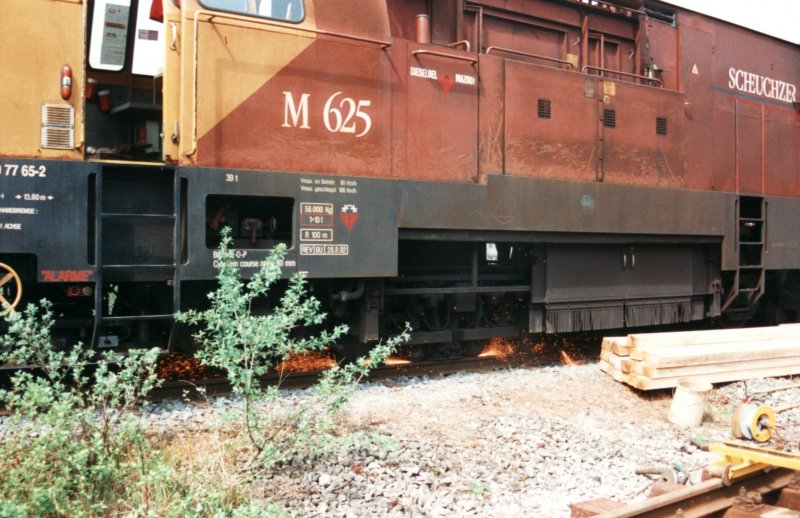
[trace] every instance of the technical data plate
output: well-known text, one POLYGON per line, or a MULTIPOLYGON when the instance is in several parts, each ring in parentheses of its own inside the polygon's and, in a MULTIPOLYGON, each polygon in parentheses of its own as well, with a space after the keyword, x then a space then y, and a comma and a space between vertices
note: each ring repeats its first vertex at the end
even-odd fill
POLYGON ((38 256, 37 275, 40 282, 84 282, 93 280, 94 268, 89 262, 88 230, 89 214, 88 200, 89 184, 100 166, 83 162, 44 160, 5 159, 0 159, 0 254, 32 254, 38 256))
POLYGON ((209 238, 209 225, 236 227, 239 238, 234 240, 236 251, 236 264, 245 277, 255 272, 263 263, 274 243, 260 238, 272 228, 276 228, 277 241, 287 243, 289 248, 284 260, 284 276, 300 272, 311 278, 374 277, 396 275, 398 246, 396 182, 369 178, 295 173, 273 173, 244 170, 190 168, 179 170, 187 185, 188 255, 181 269, 181 278, 185 280, 214 278, 218 267, 215 241, 209 238), (262 228, 249 240, 248 229, 254 216, 258 216, 256 226, 262 228), (225 210, 224 222, 220 224, 211 221, 225 210), (262 208, 271 204, 281 207, 274 212, 262 208))

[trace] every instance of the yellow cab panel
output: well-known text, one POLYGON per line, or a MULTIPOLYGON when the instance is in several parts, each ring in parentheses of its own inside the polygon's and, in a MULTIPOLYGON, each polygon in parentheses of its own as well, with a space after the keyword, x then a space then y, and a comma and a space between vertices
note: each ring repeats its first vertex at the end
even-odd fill
POLYGON ((79 0, 4 0, 2 4, 2 15, 0 19, 0 48, 3 54, 4 79, 0 83, 0 104, 3 122, 0 126, 0 157, 79 158, 82 144, 83 78, 83 39, 75 36, 82 34, 85 4, 79 0))

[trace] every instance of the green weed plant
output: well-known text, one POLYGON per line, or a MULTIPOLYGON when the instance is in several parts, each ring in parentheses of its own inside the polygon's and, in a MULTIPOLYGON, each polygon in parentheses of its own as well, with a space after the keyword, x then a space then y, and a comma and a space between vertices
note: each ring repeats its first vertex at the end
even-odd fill
POLYGON ((165 498, 170 499, 169 471, 157 454, 150 448, 142 427, 132 413, 133 409, 158 382, 155 372, 158 350, 136 350, 124 355, 108 352, 98 355, 80 344, 66 351, 53 346, 50 332, 54 322, 50 303, 43 301, 38 305, 29 305, 24 312, 10 314, 8 332, 0 338, 0 363, 34 367, 19 370, 12 377, 9 389, 0 390, 0 404, 9 411, 0 439, 0 516, 94 516, 108 514, 146 514, 165 498))
POLYGON ((79 343, 65 350, 54 346, 51 331, 55 321, 51 304, 46 300, 6 317, 9 330, 0 336, 0 364, 18 367, 7 388, 0 390, 0 405, 10 413, 0 424, 0 517, 49 517, 133 516, 197 517, 282 516, 288 513, 279 502, 265 502, 265 497, 253 498, 254 471, 263 473, 295 458, 313 458, 347 446, 382 446, 380 440, 364 434, 344 432, 337 417, 369 370, 384 363, 395 348, 408 338, 408 331, 375 346, 368 357, 324 371, 315 388, 315 396, 301 398, 302 403, 287 407, 278 385, 264 386, 262 377, 291 355, 320 351, 347 332, 346 325, 324 330, 325 317, 318 301, 306 293, 306 280, 298 274, 289 279, 287 288, 267 312, 253 311, 280 279, 285 246, 276 246, 260 271, 246 282, 240 278, 226 229, 220 248, 219 287, 209 295, 209 310, 190 311, 177 315, 178 320, 197 327, 198 356, 204 364, 225 370, 234 392, 243 398, 243 408, 232 410, 240 433, 226 437, 232 444, 220 445, 220 458, 232 459, 220 471, 237 473, 232 480, 203 469, 203 460, 180 462, 165 455, 158 440, 148 434, 138 412, 148 393, 161 384, 155 373, 159 353, 157 349, 99 353, 79 343), (320 330, 311 337, 308 329, 320 330))
POLYGON ((365 445, 370 439, 362 434, 346 434, 337 426, 340 410, 356 391, 359 383, 372 368, 382 365, 397 346, 408 339, 408 329, 399 335, 375 345, 369 355, 347 364, 335 366, 323 372, 315 388, 315 397, 305 399, 288 409, 280 397, 280 384, 268 386, 261 381, 276 365, 292 356, 322 350, 347 333, 347 325, 337 325, 329 331, 324 328, 325 314, 320 311, 320 302, 307 294, 307 283, 303 275, 295 274, 289 279, 285 293, 264 313, 253 309, 266 299, 281 277, 281 267, 286 251, 285 245, 279 244, 271 252, 263 267, 247 281, 243 280, 236 265, 228 229, 223 232, 219 252, 218 289, 209 294, 210 307, 202 311, 189 311, 178 315, 179 320, 198 327, 195 337, 200 346, 196 356, 205 364, 225 371, 235 394, 242 398, 243 406, 240 415, 243 430, 252 452, 247 463, 256 469, 267 470, 295 458, 315 457, 352 444, 365 445), (311 328, 318 331, 313 336, 310 332, 311 328))

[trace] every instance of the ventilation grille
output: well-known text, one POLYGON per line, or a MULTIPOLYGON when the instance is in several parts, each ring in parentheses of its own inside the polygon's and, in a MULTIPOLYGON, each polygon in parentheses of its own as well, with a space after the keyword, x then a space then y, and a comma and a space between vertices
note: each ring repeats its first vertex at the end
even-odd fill
POLYGON ((559 304, 546 305, 547 310, 545 324, 547 333, 561 333, 620 328, 624 327, 624 305, 619 302, 615 304, 611 303, 587 304, 583 305, 559 304))
POLYGON ((667 136, 667 118, 657 117, 656 120, 656 134, 658 135, 667 136))
POLYGON ((687 299, 686 300, 670 301, 666 301, 649 304, 644 304, 626 305, 625 312, 626 327, 635 327, 659 325, 665 325, 689 322, 691 318, 691 301, 687 299))
POLYGON ((616 114, 615 110, 611 109, 605 109, 603 116, 603 123, 605 127, 612 128, 616 128, 616 114))
POLYGON ((42 147, 50 149, 74 149, 74 108, 70 105, 42 104, 42 147))
POLYGON ((547 99, 539 99, 537 103, 537 109, 538 117, 547 119, 551 118, 551 101, 547 99))

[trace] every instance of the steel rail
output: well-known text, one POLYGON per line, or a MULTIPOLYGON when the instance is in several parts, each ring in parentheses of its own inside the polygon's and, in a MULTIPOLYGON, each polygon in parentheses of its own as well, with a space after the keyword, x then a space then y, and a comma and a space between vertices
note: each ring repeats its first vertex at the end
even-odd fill
POLYGON ((674 517, 680 509, 683 518, 696 518, 709 516, 731 507, 742 488, 764 494, 779 490, 789 485, 794 475, 793 471, 785 469, 776 469, 766 473, 761 473, 735 480, 728 486, 724 485, 721 479, 710 479, 695 485, 661 495, 615 510, 599 514, 594 518, 623 518, 642 517, 649 518, 674 517))
MULTIPOLYGON (((478 372, 510 367, 511 363, 493 356, 462 358, 440 361, 431 361, 385 366, 374 369, 364 381, 369 382, 386 380, 399 376, 437 376, 463 372, 478 372)), ((203 393, 207 395, 222 395, 231 393, 231 386, 225 378, 208 378, 210 379, 169 381, 150 392, 148 398, 152 401, 159 401, 169 399, 180 399, 187 395, 195 399, 203 393)), ((275 373, 262 376, 259 380, 265 385, 278 385, 282 388, 307 388, 314 384, 319 378, 321 371, 288 373, 279 374, 275 373)))

